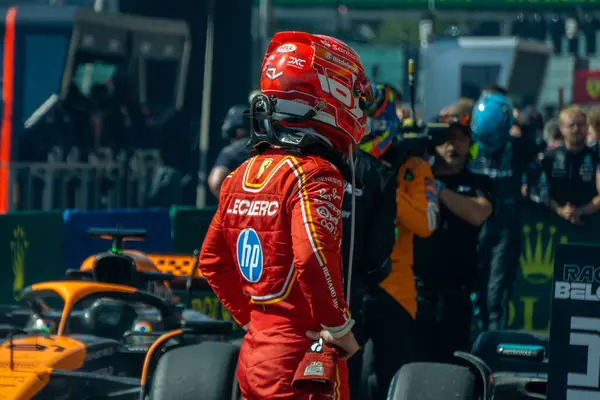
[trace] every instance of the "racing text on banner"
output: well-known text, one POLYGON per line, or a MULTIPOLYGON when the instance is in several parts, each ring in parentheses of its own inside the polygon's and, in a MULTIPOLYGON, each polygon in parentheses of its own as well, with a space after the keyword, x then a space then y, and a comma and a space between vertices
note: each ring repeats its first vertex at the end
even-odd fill
POLYGON ((543 205, 527 202, 524 206, 524 210, 522 218, 522 253, 520 259, 520 267, 516 278, 513 295, 510 304, 510 314, 509 325, 510 329, 523 329, 527 331, 533 331, 548 332, 550 317, 550 302, 552 286, 554 251, 557 244, 579 242, 600 244, 600 216, 588 217, 583 225, 577 226, 566 221, 551 212, 543 205))
POLYGON ((600 318, 598 312, 598 305, 600 290, 600 245, 561 244, 556 247, 554 263, 554 275, 552 295, 552 305, 549 352, 550 355, 547 400, 579 400, 600 398, 599 362, 600 358, 600 318))

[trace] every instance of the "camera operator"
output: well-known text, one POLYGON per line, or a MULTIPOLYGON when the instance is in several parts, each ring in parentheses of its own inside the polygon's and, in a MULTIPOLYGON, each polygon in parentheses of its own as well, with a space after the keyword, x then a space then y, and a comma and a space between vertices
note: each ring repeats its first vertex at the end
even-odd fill
POLYGON ((250 157, 247 148, 247 144, 250 133, 250 125, 249 121, 243 113, 249 108, 244 105, 235 105, 229 109, 222 126, 222 136, 225 140, 229 140, 232 142, 222 149, 217 158, 208 178, 208 184, 212 193, 218 198, 221 186, 226 177, 246 160, 250 157))
POLYGON ((595 148, 586 145, 587 127, 586 113, 578 106, 571 106, 562 110, 559 116, 560 130, 564 138, 564 145, 548 152, 542 161, 542 167, 547 179, 550 209, 566 220, 574 224, 581 224, 582 218, 596 213, 600 208, 600 198, 598 190, 600 186, 600 174, 598 154, 595 148))
POLYGON ((467 114, 470 115, 472 112, 474 105, 474 101, 470 99, 466 98, 460 98, 457 102, 446 107, 440 112, 440 116, 444 117, 445 116, 451 116, 467 114))
POLYGON ((477 249, 480 227, 492 212, 491 180, 487 177, 469 172, 466 168, 471 142, 470 115, 465 114, 458 116, 446 116, 438 118, 441 123, 436 129, 448 130, 446 140, 435 148, 433 169, 440 203, 440 221, 438 229, 428 238, 415 238, 415 261, 414 268, 418 299, 416 322, 417 339, 421 361, 436 362, 451 362, 455 351, 468 351, 472 318, 472 306, 470 295, 474 288, 477 269, 477 249))
MULTIPOLYGON (((433 173, 425 157, 426 144, 416 143, 419 139, 403 139, 402 131, 415 131, 414 123, 409 119, 404 121, 404 127, 398 132, 399 119, 396 113, 392 90, 388 86, 376 88, 376 100, 366 109, 367 115, 372 115, 374 131, 384 132, 360 146, 362 150, 376 156, 392 170, 392 189, 380 182, 381 199, 387 203, 390 191, 395 191, 395 208, 389 217, 395 224, 396 237, 391 254, 391 271, 386 271, 384 255, 389 251, 389 243, 395 239, 386 223, 371 221, 372 229, 364 233, 364 238, 357 238, 356 242, 364 240, 370 245, 380 244, 381 250, 377 257, 370 259, 372 252, 367 253, 357 261, 357 268, 370 268, 377 271, 367 280, 363 292, 362 304, 350 303, 354 310, 361 305, 364 330, 361 334, 363 343, 370 339, 373 345, 373 379, 369 379, 369 389, 373 399, 385 399, 392 378, 403 365, 414 360, 415 352, 414 320, 417 306, 413 269, 413 240, 415 235, 423 237, 429 236, 437 228, 439 208, 433 173), (377 237, 372 234, 379 227, 381 231, 377 237)), ((373 207, 381 208, 382 218, 388 218, 387 207, 375 203, 373 207)), ((351 366, 351 377, 357 376, 356 367, 351 366)))
POLYGON ((481 328, 485 330, 504 329, 508 322, 508 305, 519 264, 521 241, 522 177, 529 163, 535 159, 538 150, 535 137, 530 130, 515 129, 515 124, 512 104, 505 89, 494 85, 483 91, 473 110, 471 122, 473 144, 473 161, 469 164, 472 172, 488 176, 492 181, 495 199, 493 215, 485 222, 480 235, 479 254, 481 285, 478 295, 478 303, 481 328))
MULTIPOLYGON (((389 275, 391 268, 390 255, 394 246, 396 206, 396 186, 395 171, 390 163, 381 159, 391 147, 398 132, 399 122, 396 113, 395 101, 397 95, 393 89, 386 85, 378 85, 373 89, 377 100, 372 104, 363 104, 363 110, 369 116, 370 134, 365 137, 354 154, 355 175, 362 187, 353 188, 356 200, 353 258, 353 270, 350 306, 352 314, 355 320, 354 333, 361 347, 375 334, 372 328, 379 329, 375 321, 380 310, 373 309, 366 296, 372 290, 381 290, 376 286, 389 275), (376 324, 370 327, 369 322, 376 324)), ((364 350, 362 349, 348 360, 351 398, 361 400, 369 398, 365 393, 366 388, 362 378, 364 350)), ((352 183, 346 183, 345 193, 342 209, 344 272, 349 270, 352 206, 352 183)))

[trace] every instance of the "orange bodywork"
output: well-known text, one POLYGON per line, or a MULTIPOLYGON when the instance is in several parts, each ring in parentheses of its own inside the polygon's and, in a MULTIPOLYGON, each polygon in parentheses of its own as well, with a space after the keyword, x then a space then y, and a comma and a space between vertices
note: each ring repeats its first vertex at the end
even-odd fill
MULTIPOLYGON (((138 272, 152 272, 171 273, 177 276, 189 276, 195 263, 195 256, 192 254, 174 254, 152 253, 145 254, 141 252, 133 250, 124 250, 123 254, 130 256, 135 261, 138 272)), ((92 255, 85 259, 80 268, 83 271, 88 271, 93 269, 97 255, 92 255)), ((198 268, 196 272, 196 277, 202 276, 198 268)))
POLYGON ((74 371, 82 367, 87 354, 85 344, 68 337, 58 336, 36 336, 34 337, 21 337, 13 339, 12 371, 11 367, 11 356, 10 341, 5 341, 0 347, 0 399, 30 399, 37 394, 49 383, 51 373, 55 369, 74 371))
MULTIPOLYGON (((148 253, 147 256, 156 266, 161 273, 171 273, 177 276, 189 276, 196 261, 196 257, 192 254, 172 254, 148 253)), ((203 277, 198 267, 195 274, 196 277, 203 277)))
MULTIPOLYGON (((40 393, 49 383, 54 370, 76 371, 84 365, 88 350, 84 343, 64 335, 68 318, 75 304, 89 295, 106 292, 135 293, 138 289, 128 286, 106 283, 72 280, 74 281, 54 281, 35 284, 29 288, 34 292, 53 292, 62 298, 64 305, 57 335, 17 337, 12 340, 12 352, 9 339, 0 345, 0 399, 29 399, 40 393)), ((126 250, 122 253, 134 259, 138 272, 157 273, 170 273, 177 276, 189 276, 196 262, 195 254, 146 254, 133 250, 126 250)), ((84 260, 80 268, 83 272, 93 270, 98 255, 92 255, 84 260)), ((163 335, 154 345, 154 349, 170 338, 180 335, 183 331, 177 330, 163 335)), ((149 371, 149 361, 151 357, 146 358, 141 381, 146 381, 149 371)), ((195 277, 203 277, 198 268, 195 277)))
POLYGON ((11 353, 11 341, 7 340, 0 347, 0 399, 30 399, 46 386, 54 369, 74 371, 82 367, 85 361, 87 352, 85 345, 79 341, 63 335, 67 320, 74 304, 91 294, 106 292, 135 293, 135 289, 127 286, 92 282, 70 281, 56 281, 31 285, 31 291, 51 291, 56 293, 65 301, 57 336, 36 336, 18 337, 12 340, 13 349, 11 353))

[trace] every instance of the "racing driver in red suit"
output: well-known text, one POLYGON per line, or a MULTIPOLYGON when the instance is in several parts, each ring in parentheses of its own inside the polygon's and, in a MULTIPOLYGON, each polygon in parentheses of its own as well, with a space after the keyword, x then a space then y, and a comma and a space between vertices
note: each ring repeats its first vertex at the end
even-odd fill
POLYGON ((316 339, 321 339, 339 347, 345 360, 359 349, 351 330, 354 324, 343 296, 341 250, 341 207, 345 180, 351 179, 351 172, 344 160, 368 130, 367 118, 358 106, 361 99, 372 99, 372 90, 358 55, 345 43, 330 37, 299 32, 280 32, 273 37, 262 65, 261 82, 262 94, 255 97, 249 112, 252 125, 251 147, 255 155, 228 176, 222 186, 218 208, 203 243, 200 260, 201 270, 220 300, 239 324, 248 330, 240 351, 237 375, 244 400, 285 399, 349 399, 346 362, 338 361, 336 368, 336 380, 331 393, 317 395, 301 391, 292 386, 294 375, 304 356, 316 339))

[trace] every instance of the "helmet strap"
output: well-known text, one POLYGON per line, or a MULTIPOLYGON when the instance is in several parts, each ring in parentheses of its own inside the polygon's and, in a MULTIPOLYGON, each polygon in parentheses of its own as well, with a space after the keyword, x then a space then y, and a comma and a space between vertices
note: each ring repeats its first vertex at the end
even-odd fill
POLYGON ((349 167, 342 154, 332 148, 330 144, 316 135, 309 135, 284 126, 279 122, 296 123, 304 123, 310 121, 325 104, 319 103, 303 116, 294 116, 277 112, 275 107, 277 99, 272 96, 268 97, 262 93, 254 97, 248 115, 251 125, 251 132, 249 145, 253 154, 263 153, 273 146, 298 154, 309 154, 318 156, 327 160, 336 166, 346 181, 350 182, 352 177, 349 167))

